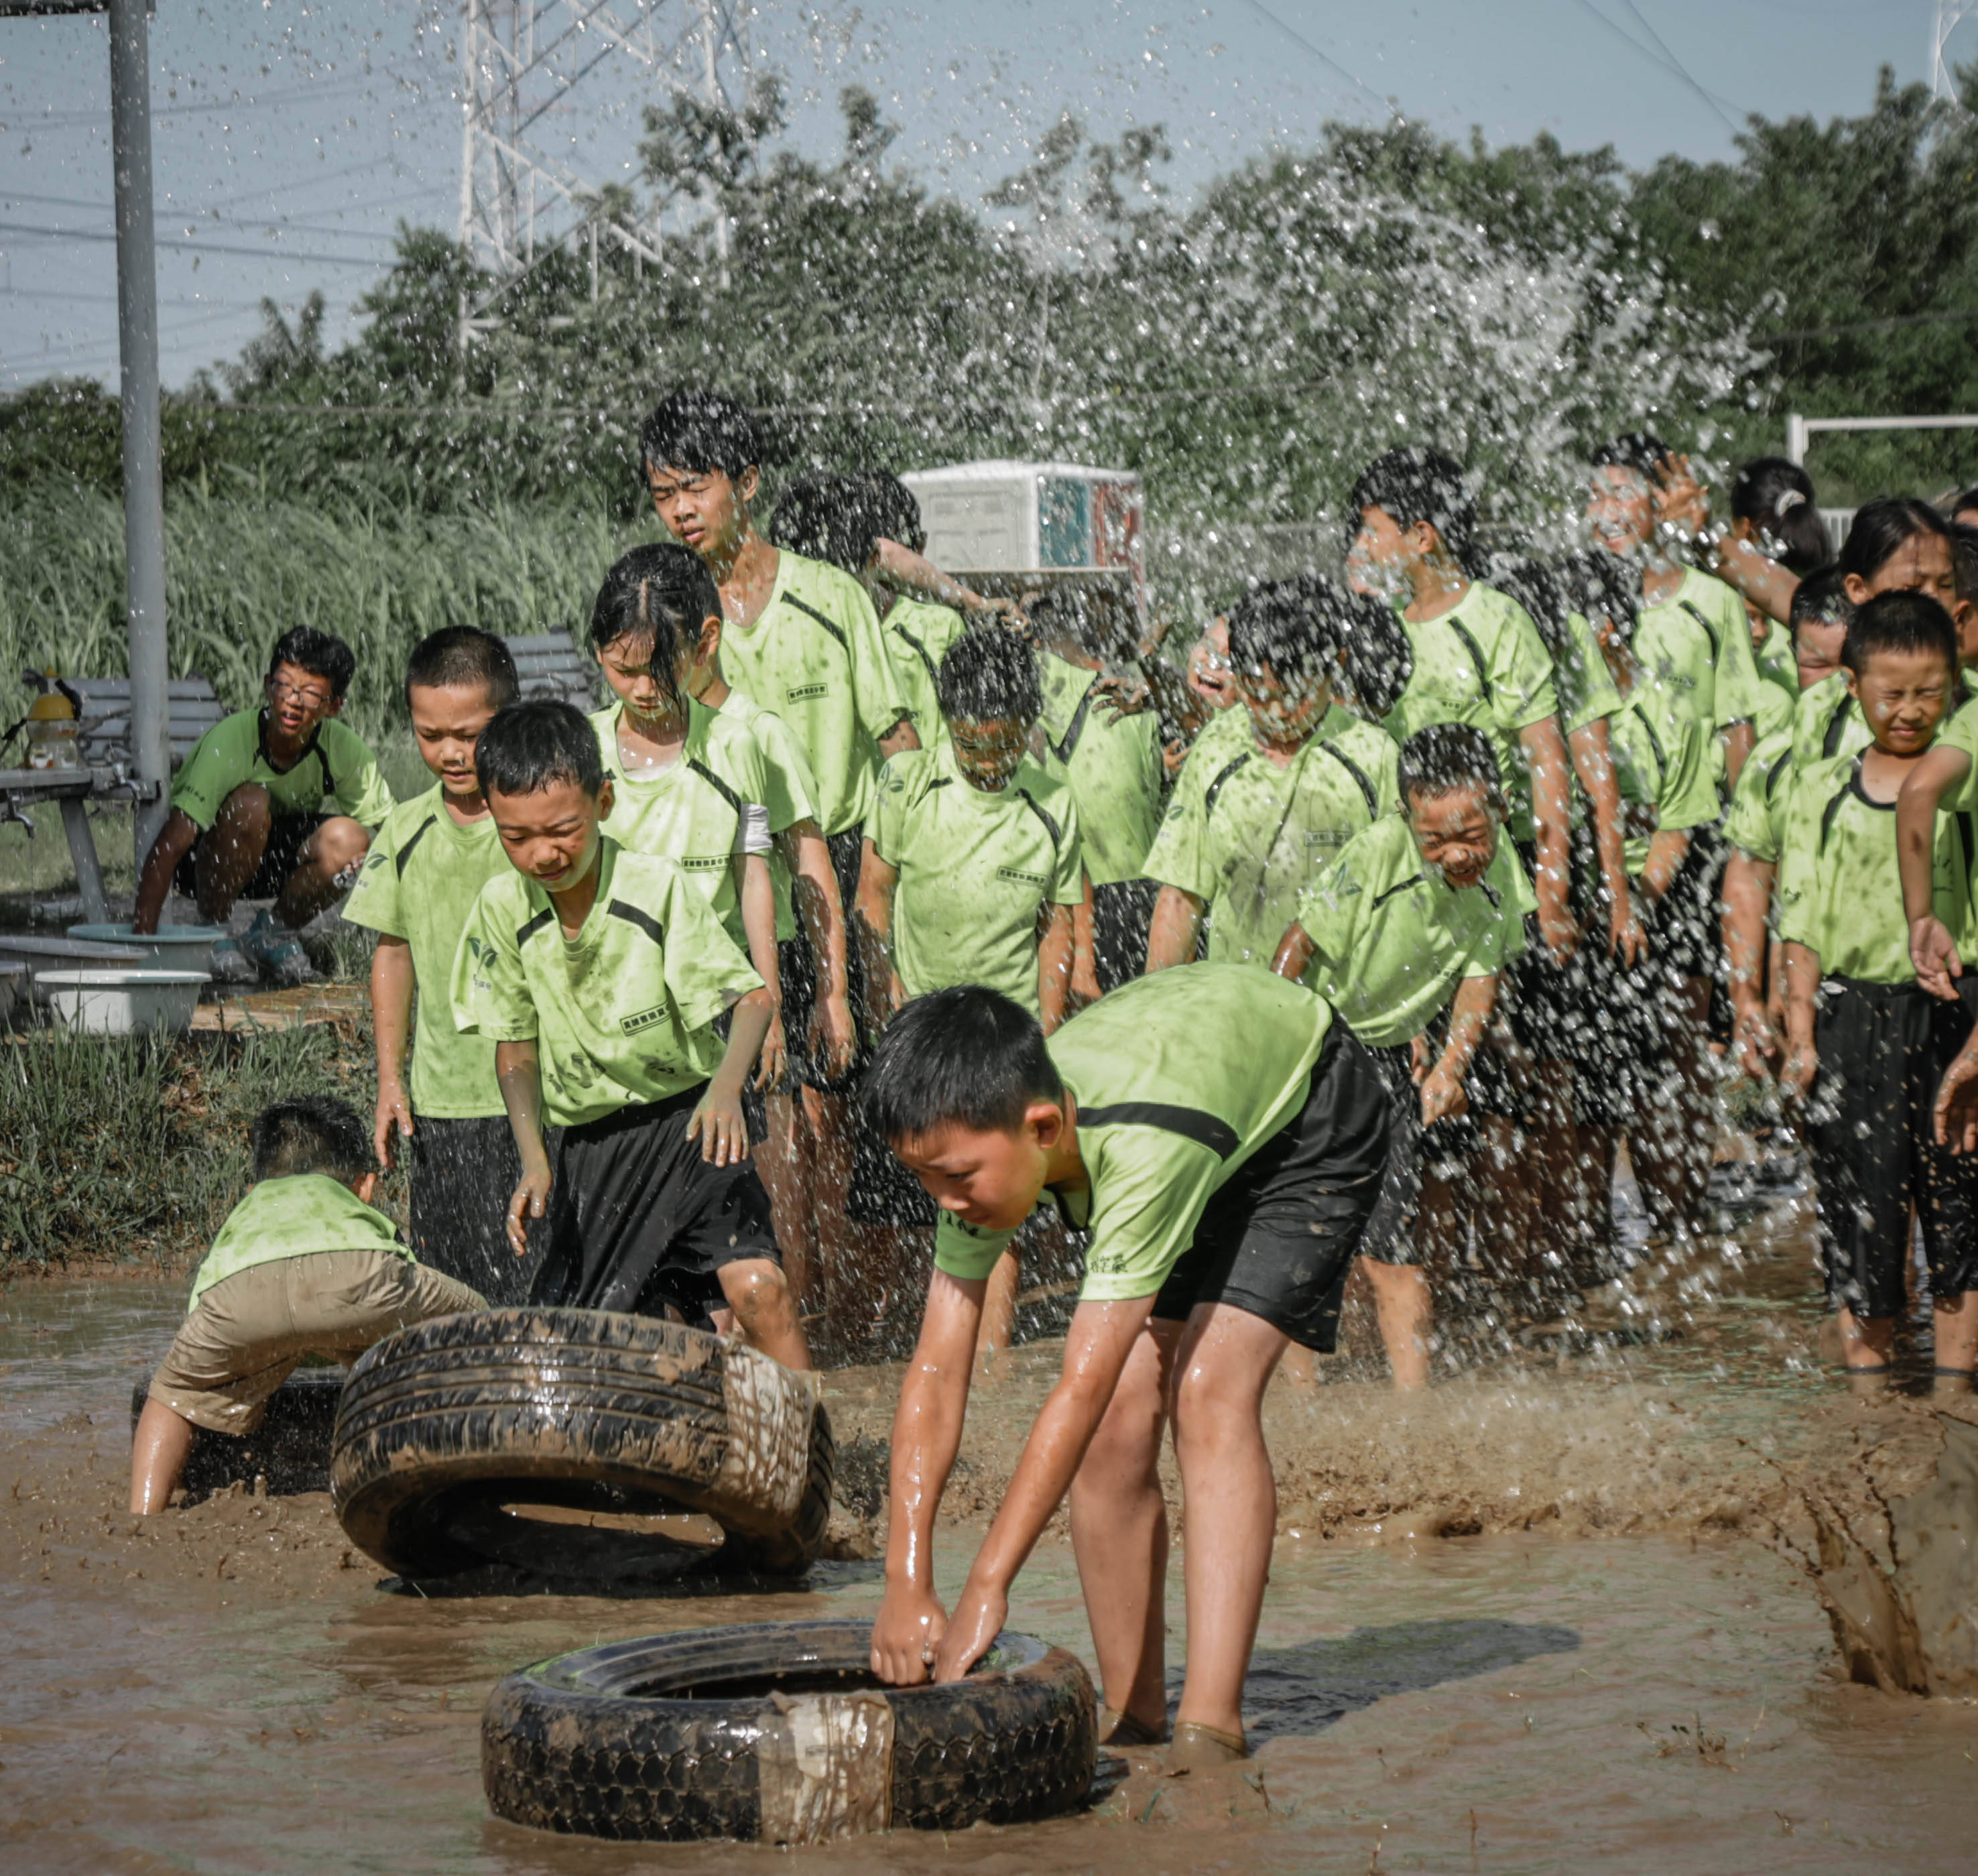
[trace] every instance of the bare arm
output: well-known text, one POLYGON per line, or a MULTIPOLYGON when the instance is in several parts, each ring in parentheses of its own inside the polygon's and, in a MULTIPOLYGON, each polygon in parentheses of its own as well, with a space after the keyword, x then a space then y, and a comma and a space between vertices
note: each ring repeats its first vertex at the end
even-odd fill
POLYGON ((1618 956, 1624 968, 1632 968, 1646 948, 1646 938, 1632 901, 1626 875, 1622 808, 1606 720, 1599 718, 1573 731, 1567 740, 1572 763, 1591 808, 1599 868, 1609 902, 1609 951, 1618 956))
POLYGON ((1074 947, 1073 908, 1054 903, 1045 908, 1044 926, 1038 950, 1039 995, 1041 1024, 1044 1034, 1049 1036, 1064 1021, 1074 947))
POLYGON ((1460 1114, 1468 1110, 1463 1079, 1493 1017, 1498 987, 1498 978, 1495 974, 1460 980, 1453 1002, 1449 1035, 1440 1059, 1422 1080, 1420 1092, 1423 1125, 1426 1127, 1446 1117, 1460 1114))
POLYGON ((1151 918, 1146 974, 1194 961, 1201 924, 1206 905, 1205 901, 1180 888, 1162 885, 1151 918))
POLYGON ((772 1087, 781 1082, 786 1064, 779 958, 776 935, 775 891, 765 855, 754 853, 736 856, 739 875, 736 882, 749 959, 771 996, 773 1011, 754 1082, 758 1089, 772 1087))
POLYGON ((404 938, 380 934, 374 951, 371 972, 371 989, 379 1085, 374 1121, 374 1148, 381 1167, 390 1168, 394 1137, 410 1138, 415 1129, 404 1072, 416 975, 408 942, 404 938))
POLYGON ((543 1217, 553 1178, 543 1134, 538 1048, 534 1039, 497 1042, 495 1062, 498 1081, 521 1158, 522 1174, 508 1204, 507 1233, 511 1249, 518 1258, 527 1254, 527 1221, 543 1217))
POLYGON ((1083 875, 1082 902, 1073 909, 1073 960, 1069 1000, 1081 1008, 1098 1000, 1102 993, 1096 973, 1095 923, 1095 890, 1089 874, 1083 875))
POLYGON ((878 747, 881 758, 885 760, 898 753, 917 750, 923 746, 911 718, 902 716, 885 735, 878 739, 878 747))
POLYGON ((1302 981, 1316 953, 1316 946, 1301 925, 1295 921, 1282 935, 1272 961, 1271 969, 1275 974, 1294 981, 1302 981))
POLYGON ((200 832, 200 826, 180 809, 172 809, 144 860, 138 880, 133 918, 133 931, 142 935, 155 933, 178 863, 195 845, 200 832))
POLYGON ((1798 578, 1779 564, 1770 560, 1746 541, 1727 538, 1718 545, 1715 569, 1717 574, 1778 623, 1789 623, 1792 597, 1799 584, 1798 578))
POLYGON ((812 1046, 822 1054, 832 1079, 848 1070, 856 1047, 847 988, 847 931, 840 889, 824 836, 815 821, 805 819, 776 836, 790 871, 794 908, 805 930, 817 974, 815 1001, 809 1021, 812 1046))
POLYGON ((1803 1099, 1813 1081, 1818 1067, 1815 1037, 1816 999, 1821 974, 1819 955, 1800 942, 1788 940, 1783 945, 1786 991, 1787 1056, 1779 1077, 1782 1089, 1803 1099))
POLYGON ((868 1021, 874 1034, 882 1030, 906 998, 904 987, 894 968, 891 950, 891 928, 898 871, 878 857, 869 839, 863 843, 861 871, 855 910, 855 923, 865 964, 868 1021))
POLYGON ((1960 749, 1938 746, 1923 756, 1904 783, 1897 800, 1896 832, 1905 915, 1909 926, 1910 957, 1920 984, 1933 995, 1953 1001, 1958 994, 1951 979, 1963 974, 1962 962, 1953 938, 1933 914, 1933 858, 1939 802, 1947 790, 1962 782, 1970 773, 1970 759, 1960 749))
POLYGON ((1661 901, 1686 860, 1692 839, 1689 830, 1659 830, 1652 838, 1641 878, 1642 895, 1652 903, 1661 901))
POLYGON ((1740 774, 1756 742, 1756 731, 1750 722, 1737 722, 1730 725, 1724 730, 1726 788, 1735 789, 1740 774))
POLYGON ((1776 1053, 1776 1042, 1766 1015, 1764 988, 1769 939, 1768 920, 1777 866, 1734 849, 1727 864, 1723 884, 1723 939, 1728 970, 1728 991, 1735 1013, 1734 1044, 1740 1064, 1749 1075, 1761 1077, 1768 1072, 1768 1060, 1776 1053))
POLYGON ((1576 951, 1583 937, 1570 910, 1569 809, 1570 767, 1566 744, 1555 717, 1547 717, 1519 731, 1520 740, 1528 765, 1536 836, 1537 866, 1534 885, 1543 940, 1556 959, 1564 959, 1576 951))
POLYGON ((930 561, 901 544, 882 538, 878 544, 878 567, 890 585, 964 613, 994 612, 1020 623, 1021 615, 1013 601, 988 601, 941 570, 930 561))

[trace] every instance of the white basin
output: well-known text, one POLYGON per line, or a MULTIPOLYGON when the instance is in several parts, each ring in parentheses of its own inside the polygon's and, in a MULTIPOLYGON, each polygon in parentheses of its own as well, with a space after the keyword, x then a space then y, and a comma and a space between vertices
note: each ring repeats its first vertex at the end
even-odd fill
POLYGON ((136 935, 129 923, 80 923, 66 928, 69 938, 86 941, 111 943, 130 948, 136 955, 150 958, 160 968, 210 972, 213 946, 227 933, 226 926, 198 925, 164 925, 154 934, 136 935))
POLYGON ((209 981, 206 973, 132 967, 36 971, 36 991, 55 1014, 85 1033, 123 1035, 149 1030, 176 1034, 188 1031, 202 987, 209 981))

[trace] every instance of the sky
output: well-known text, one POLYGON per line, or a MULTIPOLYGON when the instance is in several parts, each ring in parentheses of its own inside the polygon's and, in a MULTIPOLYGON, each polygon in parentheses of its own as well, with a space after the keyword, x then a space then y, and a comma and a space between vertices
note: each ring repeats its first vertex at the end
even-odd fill
MULTIPOLYGON (((1926 78, 1934 0, 1400 0, 1350 8, 1334 0, 1232 0, 1189 6, 1124 0, 987 0, 802 8, 756 0, 746 28, 750 61, 783 73, 796 106, 789 144, 821 157, 837 147, 838 90, 855 82, 876 93, 900 132, 888 160, 968 202, 1026 160, 1034 139, 1070 109, 1096 137, 1159 123, 1176 152, 1166 180, 1182 203, 1212 176, 1274 147, 1308 146, 1326 118, 1374 124, 1396 113, 1445 134, 1516 143, 1548 131, 1570 149, 1612 145, 1624 162, 1643 167, 1664 154, 1722 159, 1748 115, 1831 117, 1864 110, 1884 64, 1903 81, 1926 78)), ((352 330, 352 303, 386 265, 399 222, 458 229, 462 121, 456 6, 392 0, 157 1, 150 28, 161 356, 168 386, 237 352, 258 327, 264 296, 290 310, 320 289, 332 345, 352 330)), ((58 373, 117 382, 115 284, 105 28, 100 17, 8 17, 0 9, 0 391, 58 373)), ((534 128, 540 144, 587 182, 635 181, 642 107, 661 95, 659 80, 592 37, 601 55, 534 128)), ((535 0, 544 31, 566 30, 595 0, 535 0)), ((652 0, 661 29, 678 33, 693 18, 693 0, 652 0)), ((1978 61, 1978 8, 1950 42, 1953 61, 1978 61)), ((610 0, 622 19, 642 0, 610 0)))

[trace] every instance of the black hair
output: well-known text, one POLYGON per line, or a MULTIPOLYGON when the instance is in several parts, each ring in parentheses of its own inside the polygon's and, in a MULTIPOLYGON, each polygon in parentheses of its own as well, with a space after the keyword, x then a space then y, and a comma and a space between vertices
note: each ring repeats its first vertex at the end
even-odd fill
POLYGON ((356 672, 355 653, 342 639, 306 625, 291 627, 276 640, 270 654, 266 677, 271 680, 284 663, 325 680, 330 687, 333 701, 343 699, 356 672))
POLYGON ((1790 605, 1789 631, 1795 640, 1801 627, 1809 624, 1845 627, 1851 623, 1857 609, 1846 592, 1844 577, 1837 567, 1829 564, 1808 574, 1799 581, 1790 605))
POLYGON ((1965 511, 1978 511, 1978 485, 1974 485, 1964 490, 1953 498, 1948 505, 1948 513, 1953 517, 1965 511))
POLYGON ((799 478, 786 488, 768 523, 767 536, 773 544, 805 558, 826 563, 857 577, 871 558, 874 536, 870 530, 869 509, 853 478, 832 475, 799 478))
POLYGON ((1333 678, 1338 673, 1340 656, 1351 633, 1352 616, 1342 588, 1322 574, 1313 573, 1261 583, 1229 609, 1226 616, 1232 664, 1240 676, 1267 669, 1286 687, 1333 678))
POLYGON ((349 1105, 331 1097, 316 1095, 289 1098, 273 1103, 257 1113, 250 1127, 253 1174, 256 1182, 305 1174, 322 1174, 348 1184, 376 1170, 370 1129, 349 1105))
POLYGON ((722 392, 698 387, 681 387, 665 395, 646 419, 640 432, 641 460, 647 470, 672 468, 699 475, 717 470, 737 481, 749 468, 760 466, 763 452, 759 428, 752 415, 737 400, 722 392))
POLYGON ((675 543, 646 544, 622 556, 607 572, 594 601, 589 628, 590 644, 598 652, 627 639, 650 641, 650 673, 676 713, 684 710, 676 673, 678 662, 698 641, 704 620, 723 616, 718 588, 703 562, 691 551, 675 543))
POLYGON ((1007 997, 986 986, 964 984, 909 1000, 877 1043, 861 1097, 865 1120, 882 1139, 891 1142, 922 1137, 949 1124, 980 1131, 1016 1131, 1034 1102, 1062 1102, 1064 1086, 1047 1050, 1038 1020, 1007 997))
POLYGON ((918 554, 924 550, 927 538, 920 505, 913 492, 891 471, 874 470, 855 478, 863 498, 862 505, 875 538, 891 540, 918 554))
POLYGON ((404 685, 408 703, 412 689, 417 687, 481 689, 497 710, 514 703, 520 694, 519 677, 514 657, 501 638, 472 626, 445 627, 427 637, 415 648, 408 662, 404 685))
POLYGON ((1593 624, 1604 618, 1624 643, 1632 644, 1642 602, 1640 569, 1632 563, 1602 549, 1570 554, 1561 564, 1561 575, 1570 604, 1593 624))
POLYGON ((1387 451, 1368 465, 1354 483, 1349 503, 1356 519, 1369 508, 1379 508, 1404 530, 1425 521, 1434 528, 1445 548, 1467 567, 1474 549, 1477 508, 1460 465, 1447 455, 1424 445, 1406 445, 1387 451))
POLYGON ((1413 648, 1396 610, 1374 596, 1349 592, 1345 597, 1351 611, 1343 640, 1345 683, 1360 712, 1378 721, 1397 707, 1413 676, 1413 648))
POLYGON ((1553 567, 1530 554, 1502 553, 1492 556, 1486 577, 1490 584, 1516 601, 1532 620, 1555 665, 1564 661, 1570 650, 1567 616, 1573 608, 1566 583, 1553 567))
POLYGON ((1950 528, 1953 569, 1957 597, 1963 601, 1978 604, 1978 526, 1953 522, 1950 528))
POLYGON ((600 793, 605 778, 597 731, 583 712, 564 700, 545 699, 511 706, 498 713, 481 734, 475 751, 476 775, 484 796, 534 794, 560 782, 572 782, 594 800, 600 793))
POLYGON ((1814 485, 1802 467, 1783 457, 1762 457, 1745 463, 1734 474, 1730 490, 1730 511, 1734 518, 1749 522, 1755 530, 1762 551, 1794 574, 1803 576, 1827 564, 1831 552, 1824 524, 1816 505, 1814 485))
POLYGON ((1934 653, 1941 656, 1954 677, 1961 664, 1956 627, 1948 612, 1933 598, 1925 594, 1906 590, 1880 594, 1860 606, 1849 624, 1841 654, 1841 664, 1859 677, 1867 660, 1876 653, 1934 653))
POLYGON ((1501 816, 1506 810, 1500 766, 1488 738, 1474 726, 1446 723, 1427 725, 1409 736, 1401 746, 1398 762, 1398 783, 1404 808, 1417 795, 1434 799, 1465 789, 1482 788, 1488 803, 1501 816))
POLYGON ((1949 540, 1949 524, 1930 505, 1914 497, 1886 497, 1874 499, 1858 508, 1835 564, 1843 574, 1870 581, 1908 542, 1927 534, 1949 540))
POLYGON ((1653 485, 1660 482, 1675 459, 1675 452, 1668 443, 1651 432, 1625 432, 1596 447, 1590 460, 1593 468, 1618 468, 1639 473, 1653 485))
POLYGON ((977 722, 1011 721, 1033 725, 1042 711, 1041 693, 1034 653, 1015 634, 1000 625, 987 624, 971 627, 953 643, 941 660, 937 675, 938 699, 944 718, 977 722))

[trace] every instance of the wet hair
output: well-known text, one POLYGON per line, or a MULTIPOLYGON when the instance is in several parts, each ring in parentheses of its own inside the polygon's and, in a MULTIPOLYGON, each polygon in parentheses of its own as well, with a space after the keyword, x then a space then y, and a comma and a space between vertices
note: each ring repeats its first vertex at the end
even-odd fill
POLYGON ((498 713, 480 736, 475 751, 476 776, 484 795, 524 796, 538 792, 559 782, 573 782, 594 800, 600 795, 605 779, 597 731, 583 712, 567 701, 547 699, 513 705, 498 713))
POLYGON ((1869 581, 1909 541, 1928 534, 1949 540, 1949 524, 1927 503, 1913 497, 1884 497, 1870 501, 1857 510, 1846 539, 1834 563, 1842 574, 1869 581))
POLYGON ((1845 627, 1852 622, 1856 609, 1846 591, 1844 576, 1837 567, 1829 564, 1801 579, 1790 605, 1789 631, 1795 640, 1801 628, 1808 624, 1845 627))
POLYGON ((749 468, 759 466, 763 455, 759 428, 752 415, 737 400, 722 392, 698 387, 681 387, 664 396, 645 420, 640 432, 641 462, 647 470, 673 468, 697 475, 716 471, 738 481, 749 468))
POLYGON ((1344 642, 1344 676, 1345 684, 1360 710, 1377 720, 1385 716, 1398 706, 1413 676, 1413 647, 1394 609, 1374 596, 1349 592, 1346 596, 1352 610, 1344 642))
POLYGON ((867 522, 872 528, 875 545, 880 538, 892 541, 918 554, 924 551, 927 537, 919 502, 911 490, 891 471, 874 470, 854 478, 858 486, 867 522))
POLYGON ((276 640, 270 653, 266 676, 271 680, 284 663, 325 680, 329 686, 333 701, 342 700, 355 674, 356 660, 352 650, 342 639, 309 626, 293 627, 276 640))
POLYGON ((316 1095, 281 1100, 263 1109, 250 1123, 250 1140, 254 1181, 319 1173, 350 1185, 376 1169, 369 1128, 350 1106, 331 1097, 316 1095))
POLYGON ((1634 564, 1603 549, 1570 554, 1561 564, 1561 576, 1573 610, 1577 610, 1592 624, 1606 619, 1624 643, 1632 644, 1641 605, 1640 572, 1634 564))
POLYGON ((1793 573, 1803 576, 1827 564, 1831 553, 1825 527, 1816 505, 1814 483, 1802 467, 1782 457, 1763 457, 1746 462, 1735 473, 1730 488, 1730 509, 1734 518, 1749 522, 1756 531, 1762 551, 1793 573))
POLYGON ((1355 518, 1378 507, 1404 530, 1425 521, 1434 528, 1445 548, 1467 567, 1477 523, 1477 505, 1460 464, 1432 447, 1408 445, 1389 450, 1375 459, 1355 481, 1350 504, 1355 518))
POLYGON ((1046 1049, 1040 1024, 1013 1000, 986 986, 964 984, 912 998, 892 1021, 878 1041, 861 1097, 865 1120, 882 1138, 891 1142, 924 1136, 951 1124, 978 1131, 1016 1132, 1028 1107, 1037 1102, 1061 1103, 1064 1086, 1046 1049))
POLYGON ((1956 595, 1960 601, 1978 604, 1978 526, 1953 522, 1950 528, 1952 559, 1956 595))
POLYGON ((1595 448, 1590 462, 1593 468, 1619 468, 1642 475, 1653 485, 1660 482, 1675 459, 1675 452, 1669 445, 1652 432, 1637 431, 1622 432, 1595 448))
POLYGON ((676 674, 679 662, 697 644, 703 621, 723 614, 718 588, 700 559, 684 546, 666 543, 643 544, 624 555, 609 570, 594 601, 589 628, 590 644, 598 652, 627 639, 650 642, 650 673, 676 711, 684 709, 676 674))
POLYGON ((1464 789, 1481 789, 1487 803, 1500 816, 1506 811, 1500 769, 1487 737, 1473 725, 1436 723, 1415 731, 1402 743, 1398 763, 1398 783, 1404 809, 1418 796, 1434 800, 1464 789))
POLYGON ((867 515, 854 479, 832 475, 799 478, 786 488, 772 514, 766 531, 771 543, 796 554, 829 564, 856 577, 870 560, 872 549, 867 515))
POLYGON ((1033 725, 1042 712, 1041 693, 1034 653, 1016 634, 1000 625, 987 624, 970 628, 954 641, 941 659, 937 674, 937 695, 944 718, 976 722, 1009 721, 1033 725))
POLYGON ((479 688, 497 710, 516 701, 519 695, 519 677, 513 656, 501 638, 472 626, 447 627, 426 637, 414 650, 408 663, 404 683, 408 701, 412 688, 479 688))
POLYGON ((1978 485, 1966 489, 1953 498, 1948 505, 1948 513, 1953 517, 1965 512, 1978 512, 1978 485))
POLYGON ((1879 594, 1859 607, 1849 624, 1841 654, 1842 666, 1860 677, 1868 660, 1877 653, 1933 653, 1940 655, 1954 677, 1960 667, 1959 645, 1955 627, 1948 612, 1930 596, 1908 590, 1879 594))
POLYGON ((1533 556, 1501 553, 1491 558, 1487 576, 1489 584, 1516 601, 1532 619, 1541 639, 1556 665, 1568 653, 1567 615, 1573 608, 1567 586, 1556 570, 1533 556))
POLYGON ((1323 574, 1309 573, 1290 578, 1263 582, 1231 607, 1226 616, 1232 665, 1239 676, 1266 669, 1286 686, 1331 679, 1338 673, 1340 656, 1351 637, 1354 618, 1345 590, 1323 574))

